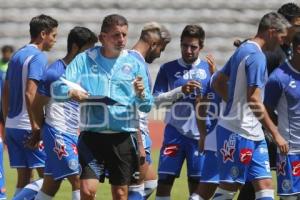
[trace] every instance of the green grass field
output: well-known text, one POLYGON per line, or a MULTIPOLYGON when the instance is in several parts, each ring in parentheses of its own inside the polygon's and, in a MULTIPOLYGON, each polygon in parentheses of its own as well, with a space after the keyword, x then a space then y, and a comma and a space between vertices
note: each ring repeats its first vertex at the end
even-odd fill
MULTIPOLYGON (((185 164, 182 170, 181 176, 178 180, 177 178, 171 194, 173 200, 181 200, 188 199, 188 190, 187 186, 186 169, 185 164)), ((11 199, 15 189, 16 177, 16 171, 12 169, 10 169, 8 161, 7 151, 5 151, 4 156, 4 161, 6 184, 8 199, 11 199)), ((67 181, 63 181, 63 182, 59 191, 54 199, 56 200, 60 200, 64 199, 66 200, 71 199, 71 189, 70 185, 67 181)), ((110 188, 108 183, 103 183, 105 184, 101 184, 98 188, 97 199, 107 200, 111 200, 110 188)), ((156 149, 154 152, 153 150, 153 156, 154 164, 157 168, 158 158, 158 152, 156 149)), ((156 196, 152 194, 150 200, 154 200, 156 196)))

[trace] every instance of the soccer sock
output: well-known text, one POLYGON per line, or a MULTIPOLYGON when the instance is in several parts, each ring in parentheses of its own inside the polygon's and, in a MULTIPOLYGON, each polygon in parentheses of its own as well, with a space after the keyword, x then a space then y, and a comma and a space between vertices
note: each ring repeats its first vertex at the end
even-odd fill
POLYGON ((166 196, 160 197, 162 196, 156 196, 155 200, 171 200, 170 197, 171 196, 166 196))
POLYGON ((23 189, 21 188, 16 188, 14 195, 15 196, 23 189))
POLYGON ((34 199, 38 192, 41 188, 42 187, 43 179, 39 179, 39 180, 34 181, 25 186, 18 194, 14 196, 13 200, 19 200, 30 199, 34 199))
POLYGON ((255 193, 256 199, 257 200, 274 200, 274 190, 272 189, 263 189, 265 190, 261 190, 255 193))
POLYGON ((189 198, 189 200, 204 200, 199 194, 195 193, 193 193, 189 198))
POLYGON ((40 190, 36 196, 34 200, 52 200, 53 197, 46 194, 40 190))
POLYGON ((143 200, 144 192, 144 184, 139 184, 141 185, 130 185, 129 187, 128 200, 143 200))
POLYGON ((213 197, 213 200, 232 200, 236 192, 232 191, 230 191, 226 190, 219 188, 218 187, 213 197))
POLYGON ((72 200, 80 200, 80 190, 74 190, 76 191, 72 191, 72 200))
POLYGON ((148 199, 152 193, 153 193, 157 186, 157 180, 148 180, 144 182, 144 200, 148 199))
POLYGON ((280 199, 283 200, 297 200, 297 196, 280 196, 280 199))

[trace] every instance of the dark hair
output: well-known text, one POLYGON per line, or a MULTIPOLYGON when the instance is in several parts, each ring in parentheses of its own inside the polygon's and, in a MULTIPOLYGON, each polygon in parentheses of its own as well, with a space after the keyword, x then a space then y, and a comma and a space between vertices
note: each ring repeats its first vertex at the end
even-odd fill
POLYGON ((293 48, 297 48, 298 45, 300 45, 300 32, 296 32, 293 37, 292 43, 293 47, 293 48))
POLYGON ((196 38, 199 40, 199 44, 202 48, 203 46, 203 45, 205 37, 205 32, 201 26, 197 25, 187 25, 183 30, 181 36, 181 43, 183 39, 183 38, 188 37, 196 38))
POLYGON ((58 25, 58 21, 49 16, 42 14, 32 18, 29 25, 30 25, 30 32, 31 38, 37 38, 39 34, 43 31, 47 32, 45 33, 49 33, 53 30, 52 29, 57 27, 58 25))
POLYGON ((96 43, 98 40, 95 34, 89 29, 84 27, 80 27, 76 26, 70 32, 68 36, 67 43, 67 49, 68 53, 70 52, 72 48, 72 44, 76 44, 79 48, 79 49, 85 45, 88 44, 92 43, 96 43))
POLYGON ((2 53, 9 52, 7 51, 11 52, 14 52, 14 47, 10 45, 4 45, 1 49, 2 53))
POLYGON ((120 15, 116 14, 113 14, 106 16, 103 21, 102 24, 101 28, 101 32, 107 32, 105 33, 109 32, 111 27, 116 26, 128 26, 128 22, 126 18, 120 15))
POLYGON ((265 14, 260 21, 258 29, 259 34, 260 33, 264 32, 269 29, 275 29, 279 32, 283 32, 286 29, 292 26, 290 24, 281 14, 275 12, 271 12, 266 14, 265 14))
POLYGON ((277 12, 281 14, 290 22, 296 17, 300 17, 300 8, 297 4, 293 3, 287 3, 285 4, 284 4, 279 8, 277 12))

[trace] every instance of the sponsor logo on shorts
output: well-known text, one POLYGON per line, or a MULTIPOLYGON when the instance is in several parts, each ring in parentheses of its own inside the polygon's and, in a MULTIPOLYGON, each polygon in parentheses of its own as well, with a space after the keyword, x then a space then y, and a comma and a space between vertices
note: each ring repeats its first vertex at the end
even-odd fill
POLYGON ((300 176, 300 161, 296 161, 292 162, 292 174, 295 176, 300 176))
POLYGON ((280 175, 285 176, 286 174, 285 170, 286 162, 287 161, 281 160, 283 161, 279 161, 277 164, 277 175, 280 175))
POLYGON ((291 184, 290 180, 286 179, 285 178, 282 182, 281 188, 282 186, 283 191, 287 192, 288 191, 291 189, 291 184))
POLYGON ((44 150, 44 146, 43 141, 40 141, 38 145, 38 147, 39 151, 43 151, 44 150))
POLYGON ((245 149, 241 149, 239 157, 240 157, 240 162, 244 164, 244 165, 248 165, 251 161, 252 159, 253 151, 252 149, 244 148, 245 149))
POLYGON ((68 161, 68 167, 72 170, 77 170, 78 168, 78 160, 74 159, 72 159, 68 161))
POLYGON ((179 149, 179 145, 177 144, 169 144, 171 145, 166 145, 164 148, 163 155, 172 157, 176 156, 179 149))

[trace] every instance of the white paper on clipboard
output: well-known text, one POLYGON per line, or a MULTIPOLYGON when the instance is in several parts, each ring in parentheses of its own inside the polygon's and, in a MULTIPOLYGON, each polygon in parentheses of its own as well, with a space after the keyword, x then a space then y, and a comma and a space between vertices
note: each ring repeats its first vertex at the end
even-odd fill
POLYGON ((59 79, 69 87, 72 89, 77 90, 84 92, 88 93, 87 92, 87 91, 78 84, 75 83, 67 80, 63 78, 61 78, 59 79))

